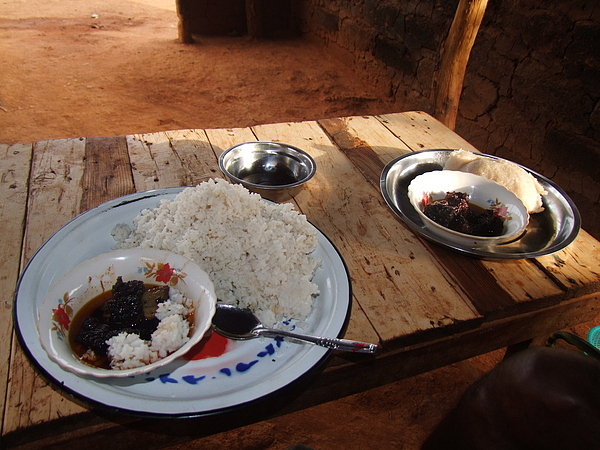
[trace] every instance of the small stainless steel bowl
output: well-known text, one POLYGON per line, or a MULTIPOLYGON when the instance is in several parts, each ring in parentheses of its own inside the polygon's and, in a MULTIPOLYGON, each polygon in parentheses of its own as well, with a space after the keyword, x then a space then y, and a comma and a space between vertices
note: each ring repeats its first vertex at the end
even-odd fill
POLYGON ((219 158, 219 166, 224 175, 234 182, 238 183, 268 199, 277 202, 287 200, 296 194, 308 180, 312 178, 316 171, 316 165, 312 157, 302 150, 286 144, 274 142, 257 141, 238 144, 224 151, 219 158))

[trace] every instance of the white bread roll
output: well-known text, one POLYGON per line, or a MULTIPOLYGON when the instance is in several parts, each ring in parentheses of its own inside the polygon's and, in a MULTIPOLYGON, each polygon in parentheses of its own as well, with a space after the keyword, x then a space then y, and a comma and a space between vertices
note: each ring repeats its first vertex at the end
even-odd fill
POLYGON ((523 203, 529 213, 536 213, 544 211, 541 195, 548 194, 542 186, 533 176, 522 168, 515 164, 504 160, 498 160, 480 156, 475 153, 460 149, 452 152, 449 157, 444 167, 445 170, 452 170, 472 173, 493 181, 503 186, 508 190, 514 193, 523 203))

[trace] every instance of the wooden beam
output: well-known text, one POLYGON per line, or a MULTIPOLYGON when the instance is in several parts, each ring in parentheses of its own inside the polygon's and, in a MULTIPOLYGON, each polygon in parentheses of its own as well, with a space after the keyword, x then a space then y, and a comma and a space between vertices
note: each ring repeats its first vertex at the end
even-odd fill
POLYGON ((488 0, 460 0, 457 10, 448 35, 442 47, 441 52, 439 69, 435 73, 433 82, 434 102, 434 116, 450 129, 454 129, 467 65, 473 45, 486 9, 488 0))
POLYGON ((189 4, 189 0, 177 0, 176 3, 178 19, 178 38, 181 43, 188 44, 194 42, 191 30, 189 4))
POLYGON ((255 38, 263 37, 264 31, 263 20, 261 16, 261 0, 246 0, 245 3, 246 12, 247 30, 248 35, 255 38))

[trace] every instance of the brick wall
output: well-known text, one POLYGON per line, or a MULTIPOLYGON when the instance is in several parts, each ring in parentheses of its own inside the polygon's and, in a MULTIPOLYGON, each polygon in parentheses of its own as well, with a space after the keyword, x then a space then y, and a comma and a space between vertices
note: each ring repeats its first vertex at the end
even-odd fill
MULTIPOLYGON (((552 2, 537 0, 490 1, 467 68, 456 131, 483 151, 519 162, 547 176, 566 190, 581 210, 585 229, 600 239, 600 3, 583 0, 559 0, 552 2)), ((407 109, 431 110, 432 77, 438 62, 439 49, 451 24, 458 0, 298 0, 301 28, 305 35, 321 40, 330 52, 354 67, 365 82, 377 87, 381 94, 392 97, 407 109)))

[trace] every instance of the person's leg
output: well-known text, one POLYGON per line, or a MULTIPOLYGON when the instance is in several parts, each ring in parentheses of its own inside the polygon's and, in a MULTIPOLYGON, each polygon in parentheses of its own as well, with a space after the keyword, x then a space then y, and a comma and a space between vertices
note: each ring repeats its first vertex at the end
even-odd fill
POLYGON ((540 347, 536 347, 518 353, 504 361, 465 392, 457 405, 442 421, 423 445, 423 450, 442 449, 530 449, 569 449, 600 448, 600 362, 575 350, 540 347))

